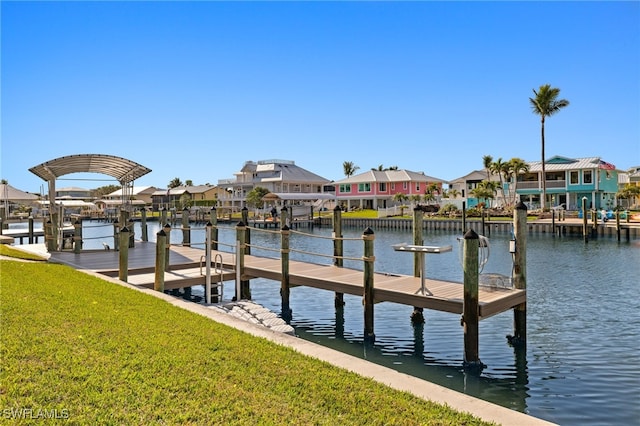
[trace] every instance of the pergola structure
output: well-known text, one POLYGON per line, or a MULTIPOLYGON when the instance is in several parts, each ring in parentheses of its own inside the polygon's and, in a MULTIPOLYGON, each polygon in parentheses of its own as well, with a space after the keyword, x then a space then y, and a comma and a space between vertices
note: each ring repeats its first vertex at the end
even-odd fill
MULTIPOLYGON (((80 155, 63 156, 40 164, 29 169, 33 173, 48 182, 48 197, 51 202, 55 202, 55 180, 62 176, 73 173, 95 173, 108 175, 116 179, 122 187, 124 204, 129 200, 132 190, 134 180, 149 173, 151 169, 130 160, 116 156, 100 154, 78 154, 80 155)), ((58 228, 58 220, 62 220, 52 207, 50 210, 51 222, 58 228)), ((53 235, 58 234, 57 229, 53 235)))

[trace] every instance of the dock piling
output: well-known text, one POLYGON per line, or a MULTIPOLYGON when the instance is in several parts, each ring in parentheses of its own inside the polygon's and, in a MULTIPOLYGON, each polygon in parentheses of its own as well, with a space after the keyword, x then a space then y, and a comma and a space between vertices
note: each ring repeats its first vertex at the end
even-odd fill
MULTIPOLYGON (((525 204, 521 202, 516 205, 514 212, 514 235, 515 243, 514 264, 512 280, 514 288, 519 289, 526 290, 527 284, 526 268, 527 234, 527 208, 525 204)), ((526 302, 525 302, 514 307, 514 336, 507 336, 511 344, 521 346, 526 346, 526 317, 527 309, 526 302)))
MULTIPOLYGON (((343 261, 342 218, 340 206, 336 206, 333 211, 333 247, 334 265, 338 267, 343 267, 343 261)), ((344 294, 342 293, 336 292, 334 298, 334 304, 335 308, 344 306, 344 294)))
POLYGON ((364 242, 364 272, 363 276, 364 286, 364 293, 363 297, 364 309, 364 340, 370 342, 375 341, 374 326, 374 264, 375 260, 374 251, 374 242, 375 238, 374 231, 369 227, 364 230, 362 237, 364 242))
POLYGON ((163 228, 156 235, 156 248, 155 267, 154 286, 154 290, 162 292, 164 291, 164 274, 166 267, 167 238, 167 235, 163 228))
POLYGON ((125 226, 120 230, 119 237, 119 241, 120 248, 119 255, 119 280, 126 282, 128 281, 128 259, 129 237, 129 228, 125 226))
POLYGON ((463 310, 462 323, 464 330, 464 368, 468 370, 482 370, 483 366, 479 358, 479 252, 479 236, 472 228, 464 234, 463 257, 464 288, 463 293, 463 310))
POLYGON ((290 241, 290 230, 288 226, 285 225, 281 227, 281 266, 282 270, 281 289, 280 288, 282 303, 282 316, 285 321, 290 321, 292 317, 292 311, 290 307, 290 288, 289 265, 290 241))

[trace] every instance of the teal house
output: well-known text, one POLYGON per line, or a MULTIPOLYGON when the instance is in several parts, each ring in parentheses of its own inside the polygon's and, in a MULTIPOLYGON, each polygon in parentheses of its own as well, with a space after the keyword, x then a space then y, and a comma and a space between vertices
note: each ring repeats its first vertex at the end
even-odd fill
MULTIPOLYGON (((618 172, 613 164, 604 161, 599 157, 577 158, 570 158, 559 156, 554 156, 545 161, 546 199, 546 205, 553 207, 561 206, 568 210, 580 210, 582 203, 582 199, 586 196, 588 209, 609 209, 615 207, 616 201, 615 197, 618 190, 618 172)), ((521 200, 531 209, 540 208, 542 192, 542 162, 528 162, 529 172, 518 175, 515 190, 521 200)))

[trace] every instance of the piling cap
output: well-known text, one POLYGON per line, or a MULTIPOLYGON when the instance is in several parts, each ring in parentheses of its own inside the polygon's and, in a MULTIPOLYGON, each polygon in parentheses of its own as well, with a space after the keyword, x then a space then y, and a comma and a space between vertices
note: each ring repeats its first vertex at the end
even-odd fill
POLYGON ((341 207, 339 205, 336 205, 335 209, 334 207, 334 211, 342 211, 341 207))
POLYGON ((479 239, 479 238, 478 234, 472 229, 469 229, 464 235, 464 239, 479 239))
POLYGON ((214 225, 210 222, 212 221, 208 221, 205 225, 205 227, 211 227, 214 225))
POLYGON ((129 232, 129 228, 128 228, 125 226, 119 230, 121 231, 119 232, 124 233, 129 232))
POLYGON ((515 209, 520 210, 527 210, 527 206, 521 201, 520 201, 516 204, 515 209))
POLYGON ((238 222, 236 226, 237 227, 246 227, 246 225, 242 220, 238 222))
POLYGON ((281 227, 281 231, 289 231, 290 229, 286 224, 285 225, 281 227))
POLYGON ((369 227, 368 227, 364 230, 363 234, 366 235, 370 235, 374 234, 374 231, 369 227))

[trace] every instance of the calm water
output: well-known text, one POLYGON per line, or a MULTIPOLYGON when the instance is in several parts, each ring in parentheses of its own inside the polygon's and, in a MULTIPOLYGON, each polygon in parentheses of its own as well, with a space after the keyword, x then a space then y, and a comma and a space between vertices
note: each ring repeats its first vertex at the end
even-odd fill
MULTIPOLYGON (((500 405, 564 425, 618 425, 639 424, 640 406, 637 401, 640 388, 640 288, 640 240, 619 243, 613 238, 603 238, 585 243, 578 237, 564 238, 528 235, 527 281, 528 285, 527 348, 522 350, 509 347, 505 336, 512 333, 512 312, 508 311, 480 322, 480 358, 487 367, 478 375, 465 373, 461 367, 463 359, 463 332, 458 315, 425 310, 425 326, 415 327, 410 323, 411 307, 387 303, 375 305, 375 344, 363 343, 363 311, 360 298, 346 295, 344 311, 337 312, 333 305, 333 293, 304 287, 293 288, 291 292, 292 324, 300 337, 500 405)), ((426 256, 427 277, 462 281, 457 238, 461 235, 440 231, 425 231, 424 240, 426 245, 453 245, 453 252, 426 256)), ((411 231, 375 230, 376 271, 412 274, 412 255, 393 251, 391 244, 412 242, 411 231)), ((490 240, 491 255, 483 271, 510 275, 512 264, 508 248, 508 235, 493 234, 490 240)), ((280 312, 279 283, 267 280, 252 280, 252 299, 276 312, 280 312)), ((293 234, 290 247, 304 251, 332 254, 331 240, 305 237, 293 234)), ((252 231, 252 244, 263 246, 279 247, 280 235, 252 231)), ((345 241, 345 256, 361 257, 363 249, 363 241, 345 241)), ((108 228, 97 227, 98 223, 85 222, 84 236, 109 235, 108 228)), ((330 259, 292 253, 291 258, 329 264, 330 259)), ((229 229, 221 229, 220 240, 232 242, 235 234, 229 229)), ((326 228, 301 231, 329 237, 331 230, 326 228)), ((204 232, 193 230, 192 243, 204 242, 204 232)), ((345 237, 360 238, 362 230, 343 230, 345 237)), ((102 248, 101 239, 87 241, 84 248, 102 248)), ((181 243, 182 233, 175 230, 170 234, 173 243, 181 243)), ((158 224, 150 222, 149 239, 154 240, 158 224)), ((225 298, 233 296, 233 282, 225 286, 225 298)), ((252 254, 274 257, 274 252, 254 250, 252 254)), ((351 261, 344 264, 361 269, 360 262, 351 261)), ((136 223, 136 238, 140 238, 140 224, 136 223)), ((201 295, 201 288, 195 288, 193 294, 201 295)))

